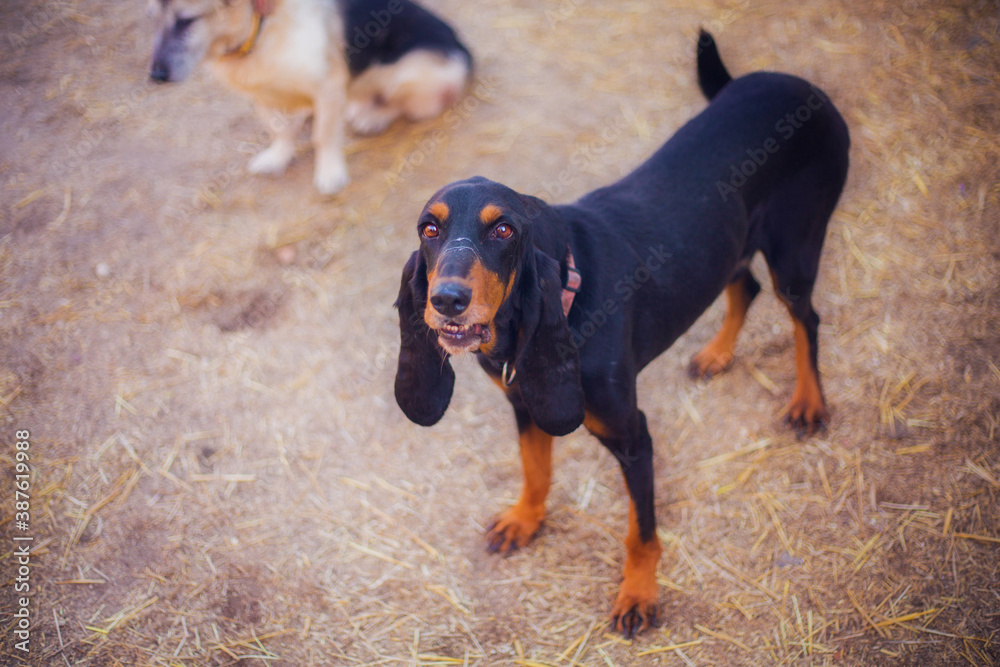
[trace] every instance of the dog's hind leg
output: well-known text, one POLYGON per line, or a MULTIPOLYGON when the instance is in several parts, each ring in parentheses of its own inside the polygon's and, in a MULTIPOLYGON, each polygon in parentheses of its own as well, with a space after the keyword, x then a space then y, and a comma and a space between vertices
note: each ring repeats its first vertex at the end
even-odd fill
POLYGON ((445 57, 438 54, 417 51, 400 61, 398 74, 395 82, 392 102, 409 121, 421 121, 434 118, 456 103, 463 93, 468 83, 470 73, 468 63, 465 59, 457 55, 445 57))
POLYGON ((795 342, 796 371, 797 377, 795 389, 787 409, 787 419, 794 428, 801 432, 811 433, 826 424, 829 416, 821 386, 818 368, 818 332, 819 318, 809 302, 807 309, 796 307, 792 304, 787 304, 793 321, 795 342))
POLYGON ((820 320, 811 303, 811 296, 815 277, 797 276, 787 273, 788 263, 783 260, 778 260, 770 267, 776 293, 786 306, 793 322, 795 347, 796 383, 792 397, 787 407, 787 420, 798 432, 811 433, 825 424, 829 417, 821 386, 818 365, 818 326, 820 320))
POLYGON ((387 96, 387 86, 392 77, 392 66, 372 66, 351 82, 348 92, 348 101, 345 114, 347 121, 355 132, 364 135, 373 135, 383 132, 401 113, 399 108, 391 104, 387 96))
POLYGON ((375 134, 381 132, 400 116, 412 121, 422 121, 436 117, 457 101, 464 91, 469 79, 469 63, 458 55, 446 56, 424 50, 416 50, 406 55, 396 63, 371 67, 351 83, 347 117, 352 127, 361 134, 375 134))
POLYGON ((829 219, 837 202, 843 181, 838 183, 821 169, 802 170, 774 197, 765 214, 762 250, 769 266, 776 294, 785 305, 792 319, 795 342, 796 385, 787 410, 787 419, 797 431, 811 433, 825 424, 829 416, 821 386, 818 365, 818 328, 820 319, 813 307, 811 299, 818 271, 821 251, 829 219))
POLYGON ((296 138, 308 115, 307 111, 287 113, 272 109, 258 108, 258 114, 263 119, 273 136, 272 142, 269 147, 258 154, 250 161, 248 169, 251 173, 262 174, 280 174, 284 172, 294 156, 296 138))
POLYGON ((347 119, 354 131, 361 135, 375 135, 381 133, 398 118, 400 114, 399 110, 384 103, 381 97, 374 97, 368 100, 352 100, 347 106, 347 119))
POLYGON ((750 304, 760 291, 760 286, 747 265, 738 269, 725 290, 727 302, 723 324, 714 338, 699 352, 692 359, 689 366, 689 374, 696 378, 701 377, 708 378, 727 369, 732 362, 734 355, 734 347, 750 304))

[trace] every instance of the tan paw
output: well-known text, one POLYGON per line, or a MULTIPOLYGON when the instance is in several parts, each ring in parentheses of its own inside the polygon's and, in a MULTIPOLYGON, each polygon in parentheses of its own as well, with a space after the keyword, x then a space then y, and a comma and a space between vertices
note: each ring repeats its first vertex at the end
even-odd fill
POLYGON ((824 429, 829 419, 829 414, 821 395, 803 398, 795 396, 787 408, 787 421, 800 435, 811 435, 820 430, 824 429))
POLYGON ((658 623, 659 604, 656 585, 643 587, 638 590, 629 590, 627 581, 620 592, 611 612, 611 619, 613 630, 621 633, 626 639, 630 639, 647 629, 656 627, 658 623))
POLYGON ((497 518, 487 532, 487 552, 509 554, 515 550, 528 544, 541 525, 544 514, 537 511, 532 511, 519 506, 515 506, 497 518))
POLYGON ((716 350, 711 346, 707 346, 694 356, 691 361, 688 369, 689 375, 693 378, 701 378, 708 379, 724 371, 732 364, 734 356, 731 351, 721 350, 716 350))

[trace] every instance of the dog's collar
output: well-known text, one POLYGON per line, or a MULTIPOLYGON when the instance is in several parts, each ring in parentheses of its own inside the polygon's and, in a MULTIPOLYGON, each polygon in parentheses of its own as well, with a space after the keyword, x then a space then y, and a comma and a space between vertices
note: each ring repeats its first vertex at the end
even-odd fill
POLYGON ((562 290, 561 297, 562 305, 564 313, 567 317, 572 306, 576 293, 578 293, 582 280, 580 271, 576 267, 571 250, 568 246, 565 260, 567 267, 567 274, 565 283, 562 290))
POLYGON ((253 22, 251 32, 245 41, 235 50, 231 52, 231 55, 240 56, 247 56, 255 45, 260 32, 264 16, 260 12, 254 11, 252 20, 253 22))

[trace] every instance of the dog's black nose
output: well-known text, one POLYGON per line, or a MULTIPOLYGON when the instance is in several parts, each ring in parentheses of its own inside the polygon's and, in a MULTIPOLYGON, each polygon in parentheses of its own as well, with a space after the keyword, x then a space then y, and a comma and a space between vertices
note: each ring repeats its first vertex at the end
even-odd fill
POLYGON ((472 297, 472 289, 457 283, 450 282, 436 286, 430 298, 432 306, 442 315, 449 317, 454 317, 459 315, 467 309, 472 297))
POLYGON ((168 67, 163 62, 154 62, 151 67, 150 73, 150 77, 153 81, 160 82, 168 82, 170 77, 170 72, 168 67))

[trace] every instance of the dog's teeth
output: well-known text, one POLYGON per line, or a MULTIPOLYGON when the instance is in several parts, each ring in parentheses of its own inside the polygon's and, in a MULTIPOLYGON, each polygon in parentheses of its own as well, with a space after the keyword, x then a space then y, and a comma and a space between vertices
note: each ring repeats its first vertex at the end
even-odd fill
POLYGON ((481 338, 487 341, 490 339, 490 332, 486 325, 480 323, 463 325, 451 323, 446 323, 441 326, 440 331, 445 334, 452 336, 459 337, 473 336, 481 338))

